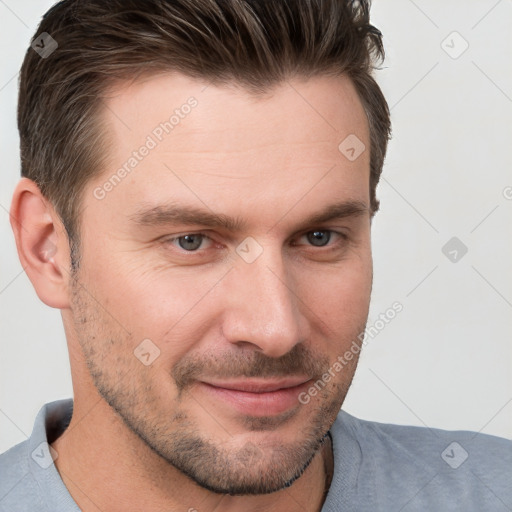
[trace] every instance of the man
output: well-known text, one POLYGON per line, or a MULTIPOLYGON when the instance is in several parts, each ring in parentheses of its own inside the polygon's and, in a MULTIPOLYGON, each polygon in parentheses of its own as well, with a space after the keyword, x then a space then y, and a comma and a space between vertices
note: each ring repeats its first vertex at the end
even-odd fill
POLYGON ((340 410, 354 374, 366 324, 372 284, 371 221, 379 205, 375 194, 390 133, 389 110, 372 74, 374 58, 383 57, 381 33, 369 23, 368 4, 339 1, 161 0, 64 0, 44 16, 26 56, 20 76, 19 122, 23 177, 13 195, 11 218, 20 259, 42 302, 61 311, 70 353, 74 398, 45 405, 37 417, 31 438, 0 456, 0 506, 2 510, 169 511, 507 510, 511 508, 512 444, 507 440, 481 434, 395 426, 359 420, 340 410))

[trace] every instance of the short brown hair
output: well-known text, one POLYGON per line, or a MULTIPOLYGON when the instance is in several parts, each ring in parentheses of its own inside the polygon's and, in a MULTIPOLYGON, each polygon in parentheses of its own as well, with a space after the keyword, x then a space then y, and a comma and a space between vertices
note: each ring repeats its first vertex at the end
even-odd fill
POLYGON ((45 31, 57 42, 58 47, 44 59, 32 47, 28 49, 21 69, 18 111, 22 175, 35 181, 61 217, 71 242, 78 240, 81 193, 87 181, 101 172, 108 155, 107 135, 98 121, 104 95, 111 84, 149 74, 172 70, 216 84, 235 82, 257 95, 294 76, 345 75, 351 79, 361 100, 369 122, 370 138, 370 195, 372 212, 377 211, 379 204, 375 192, 380 176, 391 130, 388 105, 372 74, 376 61, 384 59, 382 33, 369 23, 370 0, 64 0, 53 6, 44 16, 33 39, 34 45, 45 31))

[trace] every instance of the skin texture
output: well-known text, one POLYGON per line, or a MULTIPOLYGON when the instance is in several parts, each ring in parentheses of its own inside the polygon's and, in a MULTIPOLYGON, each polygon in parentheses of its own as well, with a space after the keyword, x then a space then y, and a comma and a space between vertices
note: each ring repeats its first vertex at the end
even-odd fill
POLYGON ((61 309, 70 355, 75 400, 72 421, 65 433, 52 444, 58 455, 56 465, 68 489, 82 510, 215 510, 321 510, 325 480, 324 463, 331 451, 321 443, 340 409, 357 366, 356 356, 305 405, 298 401, 281 414, 243 413, 209 392, 201 382, 224 378, 244 379, 301 376, 313 382, 322 377, 364 329, 368 313, 372 279, 369 198, 369 150, 350 162, 337 147, 349 134, 354 134, 369 148, 368 126, 363 109, 351 82, 343 77, 294 78, 258 98, 233 85, 213 86, 175 74, 161 74, 133 84, 123 83, 110 92, 103 115, 112 141, 109 167, 86 185, 82 202, 80 269, 71 275, 68 242, 60 219, 33 182, 23 178, 15 191, 11 213, 20 258, 40 298, 48 305, 61 309), (235 217, 247 225, 234 232, 222 227, 154 222, 157 215, 142 223, 135 222, 141 211, 172 203, 235 217), (124 178, 99 200, 94 192, 105 183, 170 115, 193 96, 198 102, 124 178), (316 225, 305 225, 303 220, 330 204, 357 200, 367 211, 316 225), (250 264, 236 250, 251 236, 251 251, 262 251, 250 264), (143 364, 136 354, 146 353, 150 346, 151 364, 143 364), (202 234, 184 242, 185 234, 202 234), (311 232, 321 231, 317 243, 311 232))

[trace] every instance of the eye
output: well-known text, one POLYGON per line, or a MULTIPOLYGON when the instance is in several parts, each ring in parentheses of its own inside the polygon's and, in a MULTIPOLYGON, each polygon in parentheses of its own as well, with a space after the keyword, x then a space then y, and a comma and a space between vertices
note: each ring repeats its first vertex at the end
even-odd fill
POLYGON ((302 235, 300 238, 306 238, 309 244, 315 247, 324 247, 328 245, 335 246, 343 242, 347 238, 345 234, 334 231, 327 229, 318 229, 316 230, 310 231, 302 235), (331 240, 333 234, 341 239, 338 244, 328 244, 331 240))
MULTIPOLYGON (((326 247, 334 248, 338 245, 341 245, 347 238, 346 234, 327 229, 316 229, 305 233, 298 238, 300 239, 306 238, 307 242, 305 245, 321 248, 326 247), (338 236, 339 242, 329 243, 333 238, 333 234, 335 240, 338 236)), ((190 233, 166 239, 165 242, 188 253, 196 253, 201 252, 200 249, 205 250, 209 247, 204 246, 204 242, 209 242, 210 244, 214 241, 204 233, 190 233)), ((303 245, 301 243, 292 245, 303 245)))
POLYGON ((205 239, 210 240, 210 238, 205 235, 201 233, 191 233, 168 239, 167 242, 173 244, 177 242, 179 247, 185 251, 190 252, 196 252, 200 248, 202 244, 205 239))
POLYGON ((324 246, 329 243, 331 236, 330 231, 324 230, 320 231, 313 231, 306 234, 307 239, 312 245, 317 246, 324 246))

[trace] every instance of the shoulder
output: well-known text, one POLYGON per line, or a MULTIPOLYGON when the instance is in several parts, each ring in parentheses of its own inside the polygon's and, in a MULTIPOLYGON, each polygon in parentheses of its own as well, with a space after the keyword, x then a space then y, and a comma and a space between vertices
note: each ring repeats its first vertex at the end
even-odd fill
POLYGON ((357 446, 360 454, 360 475, 370 480, 381 501, 385 495, 391 506, 405 506, 404 510, 421 510, 427 507, 463 506, 467 510, 503 510, 512 509, 512 440, 470 431, 453 431, 424 427, 396 425, 358 419, 342 410, 331 430, 333 437, 349 439, 357 446))
POLYGON ((35 419, 31 437, 0 455, 0 512, 28 511, 75 510, 72 500, 61 479, 53 462, 57 455, 49 444, 67 428, 72 413, 73 403, 71 399, 65 399, 46 404, 41 408, 35 419))
POLYGON ((29 441, 27 440, 11 448, 0 455, 0 511, 23 510, 19 508, 21 504, 28 504, 40 507, 39 510, 46 510, 44 504, 40 502, 38 487, 29 466, 29 441))
POLYGON ((423 460, 440 459, 446 462, 450 466, 461 465, 471 457, 478 458, 481 464, 490 464, 511 471, 510 465, 512 454, 512 441, 507 439, 482 433, 463 430, 452 431, 435 428, 389 424, 359 419, 342 410, 336 421, 344 426, 354 436, 369 446, 378 447, 388 456, 397 452, 401 455, 423 460))

